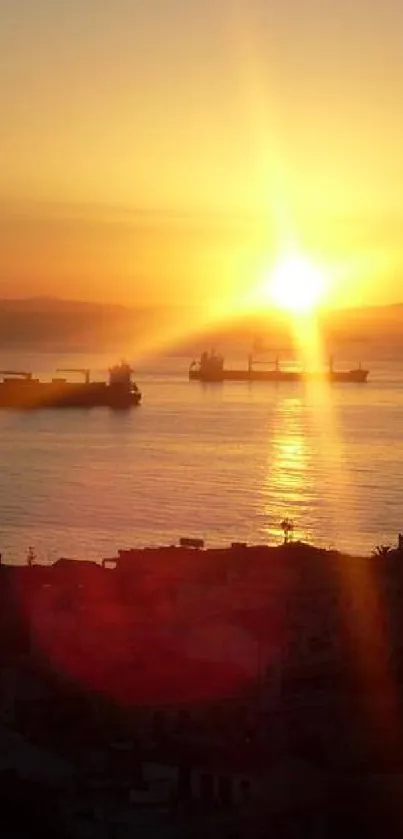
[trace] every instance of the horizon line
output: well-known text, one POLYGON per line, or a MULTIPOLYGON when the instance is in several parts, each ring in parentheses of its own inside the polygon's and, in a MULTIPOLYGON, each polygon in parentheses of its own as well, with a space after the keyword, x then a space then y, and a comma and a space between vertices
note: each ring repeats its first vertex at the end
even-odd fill
MULTIPOLYGON (((114 308, 130 310, 143 309, 195 309, 200 308, 200 302, 190 303, 156 302, 145 302, 139 305, 124 303, 118 303, 111 301, 98 301, 94 299, 84 298, 73 298, 56 295, 41 294, 37 295, 11 295, 5 294, 0 297, 0 304, 13 302, 18 303, 29 302, 55 303, 102 307, 107 308, 114 308)), ((340 306, 322 307, 319 311, 320 314, 330 314, 333 312, 390 309, 396 309, 403 306, 403 300, 401 301, 375 304, 373 303, 350 306, 340 306)), ((261 316, 261 312, 257 311, 256 313, 246 312, 245 317, 261 316)), ((274 306, 267 310, 269 314, 280 314, 274 306)))

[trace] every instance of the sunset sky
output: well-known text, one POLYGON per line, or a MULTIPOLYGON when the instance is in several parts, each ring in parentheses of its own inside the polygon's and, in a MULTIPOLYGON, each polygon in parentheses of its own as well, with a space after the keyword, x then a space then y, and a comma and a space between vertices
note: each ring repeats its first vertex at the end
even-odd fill
POLYGON ((403 8, 398 0, 280 0, 0 0, 0 97, 2 114, 0 200, 0 296, 47 294, 127 303, 183 300, 238 292, 261 275, 290 239, 334 272, 328 304, 348 305, 403 301, 403 48, 403 8))

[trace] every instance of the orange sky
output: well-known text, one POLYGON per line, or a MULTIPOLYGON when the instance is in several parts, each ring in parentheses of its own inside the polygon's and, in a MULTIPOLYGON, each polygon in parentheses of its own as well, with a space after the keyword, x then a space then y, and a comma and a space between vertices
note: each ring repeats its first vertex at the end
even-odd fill
POLYGON ((169 301, 232 293, 254 283, 290 236, 311 254, 336 270, 330 301, 338 305, 403 300, 402 252, 403 198, 402 112, 403 54, 401 47, 403 12, 396 0, 340 0, 336 5, 313 0, 191 0, 85 0, 0 0, 0 99, 2 106, 0 209, 0 295, 45 294, 126 302, 169 301))

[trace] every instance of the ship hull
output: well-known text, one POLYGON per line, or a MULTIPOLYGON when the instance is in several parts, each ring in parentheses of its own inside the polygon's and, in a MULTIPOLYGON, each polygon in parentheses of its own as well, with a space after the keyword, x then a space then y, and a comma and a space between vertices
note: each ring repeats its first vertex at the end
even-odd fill
POLYGON ((321 373, 293 371, 280 371, 272 370, 268 371, 228 370, 224 370, 220 373, 216 375, 209 375, 197 369, 193 369, 189 371, 189 376, 190 380, 196 380, 207 383, 221 383, 225 381, 263 382, 274 383, 290 383, 295 382, 318 381, 333 383, 363 384, 367 382, 369 371, 358 368, 359 369, 348 371, 337 371, 321 373))
POLYGON ((128 391, 118 386, 104 383, 81 383, 22 381, 8 380, 0 384, 0 408, 12 408, 22 410, 49 408, 88 408, 105 407, 118 410, 133 408, 141 403, 141 395, 139 391, 128 391))

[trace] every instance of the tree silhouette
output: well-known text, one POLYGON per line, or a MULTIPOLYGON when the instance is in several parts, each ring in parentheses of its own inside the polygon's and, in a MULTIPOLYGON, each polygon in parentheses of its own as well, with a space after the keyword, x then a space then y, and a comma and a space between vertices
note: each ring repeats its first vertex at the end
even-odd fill
POLYGON ((36 560, 36 556, 34 548, 31 545, 28 549, 27 556, 27 563, 30 567, 34 565, 36 560))
POLYGON ((374 550, 373 549, 372 555, 376 557, 380 557, 384 558, 387 556, 391 549, 391 547, 386 545, 377 545, 374 550))
POLYGON ((285 518, 281 523, 281 528, 283 532, 284 536, 284 545, 291 541, 294 529, 294 525, 291 519, 285 518))

